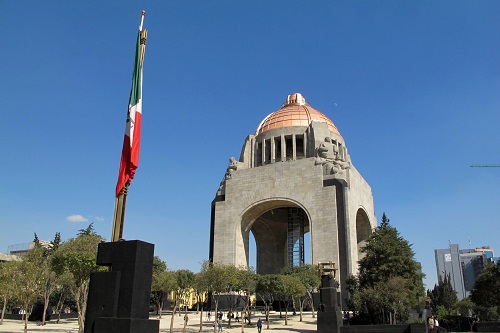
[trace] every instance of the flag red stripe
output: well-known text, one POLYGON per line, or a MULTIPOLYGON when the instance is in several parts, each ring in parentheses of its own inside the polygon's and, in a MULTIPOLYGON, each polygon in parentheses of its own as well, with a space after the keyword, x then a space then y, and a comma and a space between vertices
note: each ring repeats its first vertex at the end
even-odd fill
POLYGON ((140 112, 136 112, 135 116, 135 120, 133 128, 134 132, 133 135, 134 140, 131 146, 130 141, 130 136, 126 134, 124 135, 124 139, 120 164, 119 176, 116 188, 116 196, 118 196, 124 186, 130 184, 130 182, 134 177, 136 170, 138 166, 139 159, 142 115, 140 112))

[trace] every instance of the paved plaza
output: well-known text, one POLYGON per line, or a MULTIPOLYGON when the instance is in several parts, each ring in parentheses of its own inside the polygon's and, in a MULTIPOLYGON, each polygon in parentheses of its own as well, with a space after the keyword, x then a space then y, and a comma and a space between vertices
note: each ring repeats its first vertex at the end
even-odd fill
MULTIPOLYGON (((268 331, 265 321, 263 325, 262 331, 285 332, 316 332, 316 318, 312 318, 311 312, 307 312, 303 314, 303 321, 299 322, 299 315, 294 316, 288 315, 288 325, 284 326, 284 312, 283 318, 279 318, 279 313, 272 312, 270 318, 270 327, 268 331)), ((61 320, 57 325, 54 320, 50 321, 44 326, 37 326, 35 322, 28 322, 28 332, 60 332, 69 333, 78 332, 78 325, 76 317, 75 319, 67 319, 61 320)), ((3 325, 0 325, 0 332, 5 332, 12 333, 23 332, 24 326, 23 322, 16 320, 4 320, 3 325)), ((188 312, 189 320, 186 328, 186 332, 200 332, 200 314, 195 312, 188 312)), ((241 321, 239 324, 233 320, 231 322, 231 328, 228 327, 228 320, 223 320, 223 333, 242 333, 241 321)), ((160 322, 160 332, 164 333, 169 332, 171 319, 171 314, 162 315, 160 322)), ((201 332, 214 333, 213 326, 214 313, 212 312, 212 320, 209 321, 204 311, 203 316, 203 326, 201 332)), ((259 313, 252 316, 252 325, 245 325, 244 332, 257 332, 256 322, 259 318, 264 319, 263 315, 259 313)), ((174 318, 174 323, 173 332, 183 332, 183 315, 179 316, 177 314, 174 318)), ((152 316, 151 319, 156 319, 156 316, 152 316)))

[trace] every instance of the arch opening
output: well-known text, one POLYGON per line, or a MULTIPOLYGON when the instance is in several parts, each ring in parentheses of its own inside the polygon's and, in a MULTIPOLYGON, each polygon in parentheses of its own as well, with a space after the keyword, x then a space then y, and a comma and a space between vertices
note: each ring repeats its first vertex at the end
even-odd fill
POLYGON ((310 225, 307 213, 300 207, 291 203, 284 206, 275 207, 259 213, 253 221, 242 221, 242 231, 244 232, 246 256, 248 266, 253 266, 258 274, 277 274, 286 266, 296 266, 311 262, 309 257, 310 251, 309 246, 310 242, 309 237, 304 237, 310 230, 310 225))
POLYGON ((368 216, 365 211, 361 208, 359 208, 356 214, 356 237, 358 257, 358 261, 362 259, 365 255, 361 250, 366 244, 366 242, 369 237, 371 233, 371 227, 368 216))

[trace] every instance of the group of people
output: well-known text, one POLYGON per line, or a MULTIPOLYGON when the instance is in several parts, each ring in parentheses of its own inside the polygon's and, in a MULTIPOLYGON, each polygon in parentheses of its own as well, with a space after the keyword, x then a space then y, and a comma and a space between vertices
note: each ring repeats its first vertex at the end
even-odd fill
POLYGON ((440 332, 439 323, 438 318, 434 316, 430 316, 428 320, 429 333, 435 333, 440 332))
MULTIPOLYGON (((218 332, 222 332, 222 327, 223 315, 222 311, 219 311, 216 315, 215 321, 214 321, 213 325, 218 328, 218 332)), ((240 316, 238 311, 235 316, 233 312, 229 311, 227 314, 227 318, 230 319, 235 319, 237 323, 238 322, 240 321, 240 316)), ((258 319, 257 323, 258 333, 261 333, 262 325, 262 320, 258 319)), ((248 316, 246 315, 241 319, 247 321, 250 325, 250 320, 248 316)), ((211 316, 211 312, 207 312, 207 319, 210 320, 211 316)), ((185 318, 186 322, 188 321, 185 318)))

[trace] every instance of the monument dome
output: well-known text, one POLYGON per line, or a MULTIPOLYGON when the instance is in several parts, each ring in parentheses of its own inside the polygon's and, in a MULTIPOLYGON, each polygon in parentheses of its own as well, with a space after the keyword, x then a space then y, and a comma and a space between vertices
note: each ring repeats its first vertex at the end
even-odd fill
POLYGON ((256 131, 255 135, 258 135, 267 131, 284 127, 305 126, 309 126, 314 121, 326 123, 330 131, 337 134, 340 134, 337 128, 329 118, 321 112, 311 107, 300 93, 295 93, 288 96, 286 102, 282 105, 280 109, 270 114, 261 122, 256 131))

